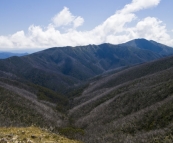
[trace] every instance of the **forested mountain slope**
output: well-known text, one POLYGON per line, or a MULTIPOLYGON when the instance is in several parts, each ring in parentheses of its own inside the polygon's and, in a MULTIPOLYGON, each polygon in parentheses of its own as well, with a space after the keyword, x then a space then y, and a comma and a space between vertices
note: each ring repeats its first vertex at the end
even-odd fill
MULTIPOLYGON (((21 78, 42 86, 43 86, 62 93, 66 93, 69 89, 81 84, 81 82, 85 81, 95 76, 111 70, 115 70, 115 69, 134 65, 158 59, 163 57, 163 56, 172 54, 173 52, 172 48, 168 47, 161 45, 157 45, 150 41, 146 41, 149 43, 149 47, 154 44, 154 47, 150 49, 151 48, 147 48, 139 47, 142 45, 132 46, 128 46, 128 44, 124 45, 113 45, 109 44, 95 45, 82 46, 76 47, 72 47, 52 48, 29 55, 21 57, 12 57, 5 60, 0 60, 0 70, 5 72, 9 72, 21 78), (162 52, 158 51, 157 53, 157 48, 164 50, 165 47, 169 49, 167 53, 161 54, 162 52)), ((143 42, 143 40, 137 39, 138 43, 143 42)))
POLYGON ((143 142, 162 142, 173 141, 173 112, 172 114, 173 106, 173 57, 169 57, 164 59, 132 67, 116 73, 109 75, 97 78, 91 81, 87 88, 84 89, 82 95, 73 99, 72 109, 69 112, 69 116, 73 119, 75 127, 76 126, 84 129, 86 133, 82 140, 85 142, 96 142, 100 143, 111 142, 136 142, 134 143, 143 142))
POLYGON ((58 107, 63 107, 68 104, 68 100, 66 99, 62 96, 48 89, 32 84, 28 84, 24 82, 22 83, 17 80, 5 78, 0 77, 0 126, 27 126, 36 125, 42 127, 51 127, 49 126, 59 127, 63 126, 64 115, 58 107))

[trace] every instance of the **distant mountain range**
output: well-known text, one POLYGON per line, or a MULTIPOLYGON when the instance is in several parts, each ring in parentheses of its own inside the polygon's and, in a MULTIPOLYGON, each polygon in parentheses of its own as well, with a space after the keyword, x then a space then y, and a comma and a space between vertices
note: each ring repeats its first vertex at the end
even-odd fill
POLYGON ((137 39, 126 43, 118 45, 107 44, 82 46, 74 47, 66 47, 52 48, 22 57, 12 57, 5 60, 0 60, 0 70, 3 71, 8 72, 10 71, 17 76, 25 79, 36 84, 43 86, 62 93, 66 92, 68 88, 74 88, 74 85, 77 85, 84 81, 88 80, 90 78, 108 71, 130 66, 154 60, 173 54, 173 50, 172 48, 152 41, 148 41, 144 39, 137 39))
POLYGON ((4 52, 0 52, 0 59, 4 59, 14 56, 20 56, 18 57, 28 55, 28 53, 18 53, 4 52))

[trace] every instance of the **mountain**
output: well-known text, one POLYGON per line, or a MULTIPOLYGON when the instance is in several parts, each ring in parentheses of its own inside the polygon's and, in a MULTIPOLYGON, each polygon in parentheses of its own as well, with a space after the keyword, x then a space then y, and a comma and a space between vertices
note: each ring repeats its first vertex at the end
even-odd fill
POLYGON ((18 57, 28 55, 28 53, 18 53, 4 52, 0 52, 0 59, 4 59, 14 56, 20 56, 18 57))
POLYGON ((173 142, 173 111, 172 113, 173 107, 173 57, 169 57, 164 59, 155 61, 132 67, 107 75, 101 76, 91 80, 87 87, 83 89, 80 95, 74 98, 71 104, 71 108, 69 111, 69 116, 73 123, 75 127, 82 128, 85 132, 85 136, 79 139, 86 143, 94 142, 95 143, 103 143, 108 142, 113 143, 113 142, 117 143, 122 142, 122 143, 131 142, 139 143, 144 142, 173 142))
POLYGON ((74 139, 80 140, 86 143, 92 142, 97 143, 113 142, 117 143, 136 142, 134 143, 147 142, 173 142, 173 96, 173 57, 171 48, 153 41, 148 41, 144 39, 137 39, 126 44, 116 45, 109 44, 93 45, 73 47, 68 47, 52 48, 25 56, 19 57, 16 56, 1 60, 0 61, 0 127, 29 127, 33 125, 40 128, 74 139), (132 45, 133 41, 139 45, 132 45))
POLYGON ((149 50, 155 53, 159 54, 163 56, 171 55, 173 52, 173 48, 171 48, 167 46, 160 43, 158 43, 152 40, 149 41, 145 39, 136 39, 132 40, 126 43, 120 45, 128 46, 137 47, 142 49, 149 50))
MULTIPOLYGON (((136 47, 124 45, 100 44, 102 45, 93 45, 73 47, 66 47, 52 48, 22 57, 11 57, 5 60, 0 60, 0 70, 6 72, 10 72, 19 77, 34 83, 51 89, 59 92, 65 94, 72 89, 77 86, 91 78, 98 75, 109 71, 134 65, 154 60, 161 58, 167 54, 168 55, 172 54, 173 52, 172 48, 158 44, 159 45, 153 48, 159 48, 164 50, 165 48, 169 49, 167 53, 163 52, 165 54, 161 54, 162 52, 156 50, 155 51, 135 46, 136 47)), ((153 45, 153 42, 147 41, 151 45, 153 45)), ((137 40, 140 44, 140 39, 137 40)))

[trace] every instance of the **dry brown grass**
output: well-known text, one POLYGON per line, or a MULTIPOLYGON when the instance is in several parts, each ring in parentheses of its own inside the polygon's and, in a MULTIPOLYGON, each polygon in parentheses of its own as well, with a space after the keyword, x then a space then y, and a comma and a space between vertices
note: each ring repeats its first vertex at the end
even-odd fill
POLYGON ((22 128, 24 127, 18 128, 13 127, 7 128, 0 128, 0 143, 3 142, 7 142, 11 143, 15 142, 28 143, 80 143, 79 141, 71 140, 57 134, 52 133, 44 129, 41 129, 37 127, 31 126, 32 127, 22 128))

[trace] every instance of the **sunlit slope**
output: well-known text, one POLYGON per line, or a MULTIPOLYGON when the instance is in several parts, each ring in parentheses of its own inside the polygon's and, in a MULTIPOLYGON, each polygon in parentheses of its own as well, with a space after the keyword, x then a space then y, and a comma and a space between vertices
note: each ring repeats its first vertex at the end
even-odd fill
POLYGON ((11 143, 15 142, 32 143, 44 143, 42 142, 49 143, 81 143, 81 142, 73 140, 71 140, 57 134, 55 134, 51 132, 44 129, 39 128, 35 127, 19 128, 15 128, 9 127, 11 128, 0 128, 0 142, 7 142, 11 143))

